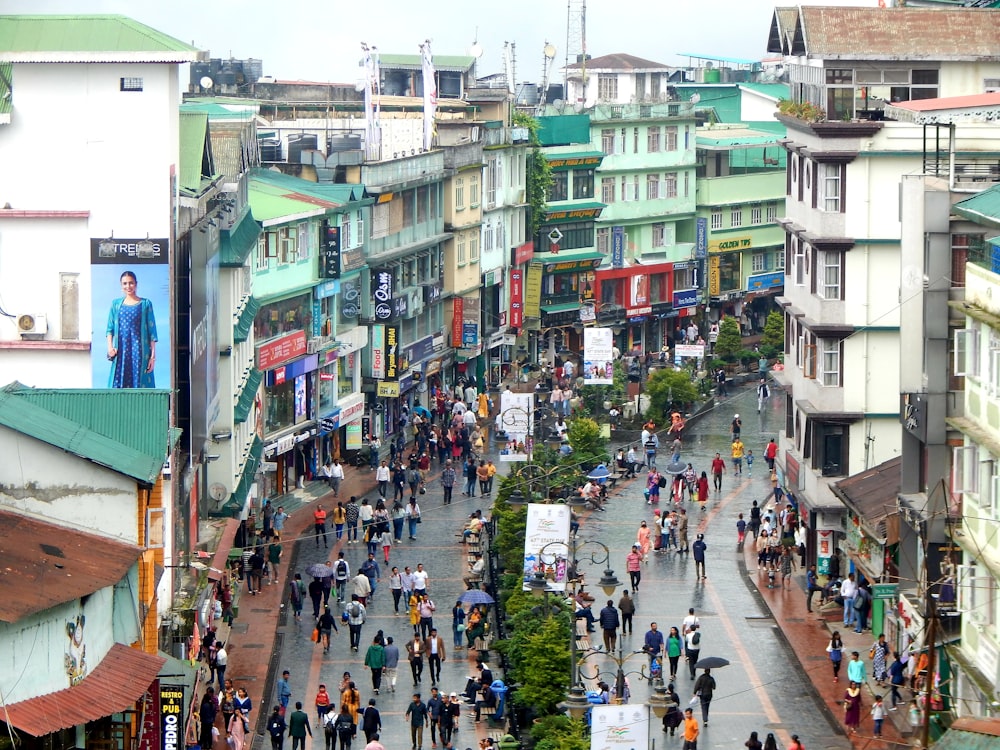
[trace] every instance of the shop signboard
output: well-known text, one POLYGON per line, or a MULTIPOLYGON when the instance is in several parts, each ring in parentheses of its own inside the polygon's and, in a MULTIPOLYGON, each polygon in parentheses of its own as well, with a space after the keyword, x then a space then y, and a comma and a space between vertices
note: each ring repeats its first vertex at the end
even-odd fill
POLYGON ((463 348, 467 348, 476 347, 478 340, 478 324, 473 322, 464 322, 462 326, 462 344, 463 348))
POLYGON ((649 731, 650 723, 649 708, 646 704, 627 703, 623 704, 592 705, 590 744, 591 750, 632 750, 649 747, 649 731))
POLYGON ((371 377, 380 380, 385 377, 385 361, 384 356, 385 334, 385 325, 372 325, 372 334, 371 357, 372 366, 371 377))
POLYGON ((600 266, 601 258, 595 258, 593 259, 588 259, 564 261, 544 264, 544 272, 549 274, 556 273, 566 273, 592 271, 600 266))
POLYGON ((361 288, 360 279, 356 278, 342 281, 340 286, 341 298, 340 314, 342 318, 350 320, 358 318, 360 311, 360 302, 361 288))
POLYGON ((673 292, 673 299, 672 303, 674 308, 678 309, 697 306, 698 300, 698 290, 694 288, 691 289, 681 290, 673 292))
POLYGON ((753 245, 752 236, 738 236, 736 237, 726 237, 711 241, 708 246, 708 250, 712 253, 751 249, 753 245))
POLYGON ((346 450, 360 450, 363 446, 363 423, 360 419, 357 422, 345 425, 346 441, 346 450))
POLYGON ((395 312, 393 299, 395 284, 392 272, 387 269, 373 269, 371 273, 371 288, 374 316, 376 320, 384 322, 390 320, 395 312))
POLYGON ((830 571, 830 565, 831 559, 834 553, 834 531, 827 529, 816 530, 817 550, 817 573, 821 575, 828 575, 830 571))
POLYGON ((720 259, 718 255, 714 255, 709 258, 709 270, 708 274, 709 280, 709 295, 715 297, 719 296, 721 287, 720 259))
POLYGON ((629 279, 629 295, 627 307, 632 308, 646 307, 650 305, 650 278, 649 274, 643 273, 635 273, 629 279))
POLYGON ((329 221, 323 221, 323 240, 321 245, 320 262, 320 278, 329 279, 336 279, 340 277, 341 269, 340 260, 341 262, 340 228, 329 221))
POLYGON ((161 685, 159 687, 159 709, 161 733, 161 750, 184 750, 185 745, 184 738, 184 687, 177 685, 161 685))
POLYGON ((784 286, 784 271, 774 272, 749 276, 747 280, 747 291, 757 292, 784 286))
POLYGON ((532 259, 534 252, 534 241, 528 241, 521 245, 513 248, 512 266, 518 266, 528 263, 532 259))
POLYGON ((584 354, 583 371, 584 385, 613 385, 613 348, 614 344, 613 331, 609 328, 601 328, 589 327, 584 329, 584 354))
POLYGON ((394 398, 398 398, 400 394, 400 382, 390 382, 380 381, 377 385, 377 390, 376 395, 379 397, 394 398))
POLYGON ((519 268, 512 268, 510 271, 510 318, 509 323, 512 328, 519 329, 523 326, 524 308, 523 292, 524 272, 519 268))
POLYGON ((540 318, 540 311, 543 271, 542 265, 533 262, 527 269, 525 278, 524 297, 524 311, 525 317, 536 318, 540 318))
POLYGON ((611 265, 615 268, 622 268, 624 265, 625 249, 625 228, 622 226, 613 226, 612 231, 612 256, 611 265))
POLYGON ((530 590, 528 583, 540 570, 544 575, 550 590, 562 592, 566 590, 569 551, 568 546, 570 527, 570 508, 564 504, 543 504, 529 503, 527 507, 525 534, 523 576, 523 590, 530 590))
POLYGON ((303 355, 307 353, 307 341, 305 332, 300 330, 261 344, 257 348, 257 366, 259 370, 269 370, 282 363, 303 355))
POLYGON ((700 217, 696 219, 696 233, 695 258, 702 259, 707 256, 708 240, 707 241, 708 231, 708 218, 700 217))
POLYGON ((143 696, 142 722, 139 728, 139 735, 137 741, 137 750, 161 750, 161 732, 160 689, 159 678, 155 678, 149 689, 143 696))
POLYGON ((453 348, 460 348, 462 345, 462 340, 464 313, 464 298, 457 296, 453 298, 453 309, 452 332, 451 338, 453 348))
POLYGON ((385 374, 384 379, 388 381, 397 381, 399 378, 399 330, 398 326, 388 324, 385 328, 384 359, 385 367, 385 374))
POLYGON ((422 362, 431 356, 434 352, 434 336, 427 336, 418 340, 404 349, 404 357, 406 361, 412 364, 422 362))

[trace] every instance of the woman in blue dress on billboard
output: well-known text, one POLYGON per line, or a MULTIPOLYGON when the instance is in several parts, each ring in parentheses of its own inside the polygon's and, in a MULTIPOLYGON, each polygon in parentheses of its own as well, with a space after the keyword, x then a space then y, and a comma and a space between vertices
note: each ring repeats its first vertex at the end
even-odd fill
POLYGON ((155 347, 157 340, 157 334, 153 307, 150 301, 137 295, 137 278, 132 271, 124 271, 119 279, 124 296, 113 301, 109 314, 106 331, 108 360, 112 363, 108 388, 154 388, 155 347))

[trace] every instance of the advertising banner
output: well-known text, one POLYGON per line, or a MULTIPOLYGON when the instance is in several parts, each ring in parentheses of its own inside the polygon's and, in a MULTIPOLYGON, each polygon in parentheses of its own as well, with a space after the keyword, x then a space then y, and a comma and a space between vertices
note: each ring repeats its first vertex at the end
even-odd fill
POLYGON ((830 530, 816 530, 817 550, 817 573, 820 575, 828 575, 830 571, 830 562, 834 552, 834 531, 830 530))
POLYGON ((340 256, 341 252, 340 237, 340 228, 326 220, 323 224, 323 232, 320 257, 320 278, 331 279, 338 279, 341 274, 340 256))
POLYGON ((518 268, 512 268, 510 271, 510 313, 509 324, 512 328, 519 329, 523 326, 524 310, 523 285, 524 281, 524 272, 518 268))
POLYGON ((384 327, 385 329, 385 339, 384 350, 385 374, 384 379, 387 381, 398 381, 399 377, 399 328, 395 325, 388 325, 384 327))
POLYGON ((629 280, 629 302, 628 307, 638 308, 650 305, 650 279, 648 274, 642 273, 632 274, 629 280))
POLYGON ((523 443, 532 431, 534 393, 518 393, 510 391, 504 391, 501 395, 500 414, 500 425, 508 438, 518 443, 523 443))
POLYGON ((584 329, 584 358, 582 375, 584 379, 584 385, 613 385, 613 348, 614 344, 613 331, 609 328, 595 328, 589 327, 584 329))
POLYGON ((385 377, 385 363, 384 354, 385 332, 385 326, 376 324, 372 326, 371 343, 371 377, 380 380, 385 377))
POLYGON ((172 360, 168 239, 101 239, 91 238, 91 297, 92 331, 91 359, 93 388, 172 388, 171 365, 172 360))
POLYGON ((393 304, 394 286, 395 288, 394 277, 391 271, 386 269, 373 269, 371 273, 371 291, 373 299, 373 313, 376 320, 383 322, 390 320, 395 312, 393 304))
POLYGON ((678 365, 682 364, 682 359, 692 357, 699 359, 703 359, 705 352, 705 345, 677 344, 674 349, 674 362, 678 365))
POLYGON ((611 264, 613 268, 622 268, 624 265, 625 251, 625 230, 623 226, 614 226, 612 229, 612 259, 611 264))
POLYGON ((649 728, 650 722, 648 705, 643 704, 623 704, 619 705, 592 705, 591 728, 591 750, 644 750, 649 747, 649 728))
POLYGON ((183 727, 184 705, 184 687, 173 685, 160 685, 159 692, 161 739, 161 750, 183 750, 185 746, 183 727))
POLYGON ((453 298, 453 313, 451 343, 453 348, 461 348, 463 335, 464 309, 464 298, 457 296, 453 298))
POLYGON ((159 678, 153 680, 149 690, 143 695, 142 722, 139 728, 137 743, 137 750, 160 750, 161 744, 161 735, 160 688, 159 678))
POLYGON ((257 367, 261 370, 269 370, 283 363, 306 354, 307 350, 307 340, 305 332, 300 330, 272 340, 257 347, 257 367))
POLYGON ((527 267, 525 279, 524 302, 525 317, 536 318, 540 318, 540 310, 543 269, 541 265, 533 263, 527 267))
POLYGON ((529 503, 527 507, 524 554, 523 590, 529 590, 527 584, 538 572, 542 570, 552 592, 562 592, 566 591, 568 560, 568 547, 570 524, 570 510, 565 504, 541 504, 529 503))
POLYGON ((708 244, 708 218, 700 217, 696 219, 696 237, 695 258, 702 259, 707 256, 708 244))

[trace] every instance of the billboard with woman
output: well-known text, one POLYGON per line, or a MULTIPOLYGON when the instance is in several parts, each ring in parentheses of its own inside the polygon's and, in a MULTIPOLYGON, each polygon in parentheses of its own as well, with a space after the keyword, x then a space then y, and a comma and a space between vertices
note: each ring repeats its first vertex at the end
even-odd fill
POLYGON ((91 239, 92 384, 98 388, 171 388, 171 349, 168 240, 91 239))

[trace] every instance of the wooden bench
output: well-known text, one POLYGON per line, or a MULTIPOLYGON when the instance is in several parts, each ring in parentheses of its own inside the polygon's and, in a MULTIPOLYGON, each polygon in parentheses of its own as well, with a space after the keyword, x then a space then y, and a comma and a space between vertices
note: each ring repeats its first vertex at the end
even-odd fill
POLYGON ((587 624, 585 619, 579 619, 574 622, 576 622, 576 637, 578 644, 578 648, 584 649, 588 649, 591 647, 590 640, 590 634, 587 629, 587 624))

